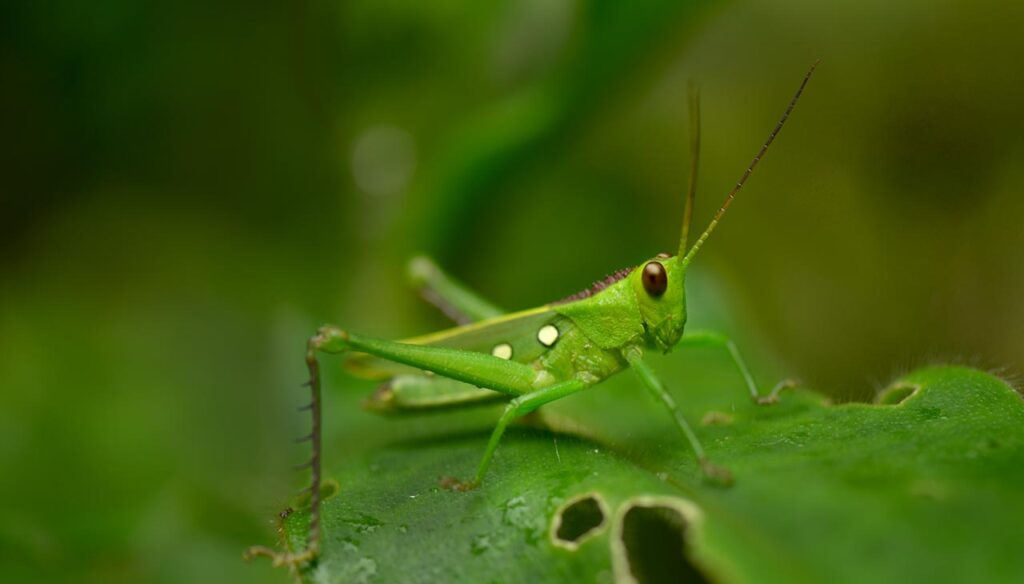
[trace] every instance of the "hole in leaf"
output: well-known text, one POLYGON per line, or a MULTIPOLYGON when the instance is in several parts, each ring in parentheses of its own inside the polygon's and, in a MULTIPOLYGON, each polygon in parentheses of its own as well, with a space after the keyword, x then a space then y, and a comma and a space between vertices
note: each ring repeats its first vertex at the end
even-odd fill
POLYGON ((711 581, 689 557, 686 542, 687 521, 678 510, 664 506, 634 506, 623 516, 622 531, 622 542, 626 551, 629 569, 636 581, 643 584, 660 583, 711 583, 711 581))
POLYGON ((565 506, 555 517, 556 527, 555 536, 557 540, 565 543, 578 545, 584 538, 601 527, 605 521, 605 513, 599 501, 591 494, 565 506))
POLYGON ((320 495, 321 501, 328 499, 336 495, 340 489, 339 483, 334 479, 324 479, 321 484, 320 491, 320 495))
POLYGON ((876 404, 881 405, 899 405, 916 393, 920 389, 917 385, 905 383, 896 383, 883 390, 876 398, 876 404))

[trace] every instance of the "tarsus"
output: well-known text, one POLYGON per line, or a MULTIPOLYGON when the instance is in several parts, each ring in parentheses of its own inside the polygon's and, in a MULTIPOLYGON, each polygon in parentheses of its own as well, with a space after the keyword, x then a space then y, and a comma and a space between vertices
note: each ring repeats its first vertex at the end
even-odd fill
POLYGON ((309 383, 311 391, 311 409, 312 425, 310 434, 312 447, 312 456, 309 462, 311 473, 310 496, 311 496, 310 511, 309 536, 307 551, 315 555, 319 553, 320 537, 320 513, 321 453, 321 389, 319 367, 316 354, 319 334, 310 339, 307 346, 306 361, 310 377, 309 383))
POLYGON ((274 566, 288 565, 293 569, 316 558, 319 554, 320 544, 321 425, 321 413, 322 409, 319 367, 316 354, 321 337, 319 333, 310 338, 307 346, 306 361, 310 376, 307 384, 311 391, 311 402, 299 410, 311 410, 312 425, 310 434, 299 441, 311 440, 312 446, 311 460, 295 468, 311 468, 310 486, 306 489, 310 495, 310 509, 309 532, 306 549, 297 553, 279 552, 264 546, 255 546, 248 549, 242 556, 246 559, 261 556, 270 558, 274 566))

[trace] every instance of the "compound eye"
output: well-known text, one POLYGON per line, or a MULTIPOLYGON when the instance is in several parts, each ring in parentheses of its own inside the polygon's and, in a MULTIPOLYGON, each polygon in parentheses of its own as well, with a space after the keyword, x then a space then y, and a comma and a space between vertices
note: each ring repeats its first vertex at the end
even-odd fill
POLYGON ((667 274, 663 265, 659 262, 651 261, 644 266, 641 277, 643 285, 648 294, 655 297, 659 297, 667 290, 667 274))

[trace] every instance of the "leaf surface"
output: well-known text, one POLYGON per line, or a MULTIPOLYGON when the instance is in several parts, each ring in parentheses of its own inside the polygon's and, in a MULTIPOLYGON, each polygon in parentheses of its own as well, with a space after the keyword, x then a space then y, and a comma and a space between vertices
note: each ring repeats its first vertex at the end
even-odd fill
MULTIPOLYGON (((731 469, 737 480, 729 489, 702 482, 691 453, 664 413, 660 413, 626 374, 545 412, 550 429, 515 427, 507 433, 483 486, 468 493, 453 492, 439 487, 441 476, 469 477, 484 449, 488 430, 464 427, 456 433, 431 428, 432 437, 371 446, 332 469, 341 490, 323 503, 324 549, 321 559, 302 573, 312 582, 471 582, 620 581, 633 577, 645 582, 676 581, 685 573, 714 582, 1020 581, 1024 574, 1022 523, 1024 507, 1024 400, 1004 381, 977 370, 955 367, 928 368, 912 373, 889 388, 886 405, 854 403, 835 405, 807 390, 783 393, 780 404, 760 407, 741 399, 740 384, 727 376, 697 375, 666 358, 655 362, 668 380, 688 378, 694 385, 670 384, 714 461, 731 469), (555 536, 564 507, 571 507, 561 539, 555 536), (568 539, 598 523, 598 527, 574 544, 568 539)), ((297 511, 283 522, 289 543, 300 547, 306 536, 307 512, 297 511)))

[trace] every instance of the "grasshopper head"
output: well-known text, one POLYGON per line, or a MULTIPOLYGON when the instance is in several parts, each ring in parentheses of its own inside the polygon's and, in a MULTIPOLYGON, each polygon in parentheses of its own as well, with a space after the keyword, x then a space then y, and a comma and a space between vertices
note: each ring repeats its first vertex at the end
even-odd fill
POLYGON ((689 233, 696 191, 700 144, 699 97, 695 90, 690 97, 691 131, 691 153, 690 176, 678 253, 675 257, 665 254, 660 254, 637 269, 630 275, 639 304, 648 343, 667 352, 681 339, 686 320, 686 309, 684 283, 686 268, 714 230, 735 197, 784 125, 816 67, 816 61, 808 71, 784 113, 740 179, 726 196, 724 201, 708 225, 688 249, 689 233))
POLYGON ((633 271, 631 278, 649 344, 667 353, 677 344, 683 333, 686 320, 686 308, 684 282, 685 268, 679 260, 666 254, 660 254, 633 271))

